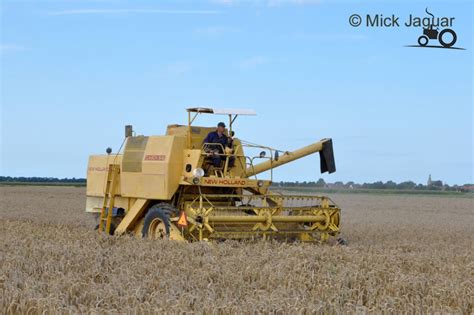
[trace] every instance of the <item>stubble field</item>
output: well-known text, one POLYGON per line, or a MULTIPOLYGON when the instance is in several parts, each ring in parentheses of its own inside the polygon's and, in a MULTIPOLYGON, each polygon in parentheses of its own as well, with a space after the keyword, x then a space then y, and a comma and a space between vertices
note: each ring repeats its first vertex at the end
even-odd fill
POLYGON ((85 189, 70 187, 0 187, 0 312, 8 314, 23 313, 76 313, 109 311, 113 313, 187 312, 206 313, 382 313, 449 313, 472 314, 474 301, 474 204, 472 198, 400 195, 334 194, 330 195, 343 210, 343 235, 349 242, 349 246, 264 242, 182 243, 142 240, 131 237, 100 237, 92 230, 95 220, 85 213, 85 189))

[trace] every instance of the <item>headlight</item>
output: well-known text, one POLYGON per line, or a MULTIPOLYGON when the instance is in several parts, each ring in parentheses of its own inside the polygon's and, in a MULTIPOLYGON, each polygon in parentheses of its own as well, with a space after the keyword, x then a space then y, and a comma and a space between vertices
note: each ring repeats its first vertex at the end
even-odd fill
POLYGON ((257 181, 257 186, 259 187, 263 187, 264 183, 262 180, 258 180, 260 181, 257 181))
POLYGON ((195 169, 194 169, 192 173, 194 177, 200 178, 204 176, 205 174, 204 170, 201 168, 197 168, 195 169))
POLYGON ((192 184, 198 185, 200 181, 201 180, 197 177, 194 177, 192 181, 194 183, 192 184))

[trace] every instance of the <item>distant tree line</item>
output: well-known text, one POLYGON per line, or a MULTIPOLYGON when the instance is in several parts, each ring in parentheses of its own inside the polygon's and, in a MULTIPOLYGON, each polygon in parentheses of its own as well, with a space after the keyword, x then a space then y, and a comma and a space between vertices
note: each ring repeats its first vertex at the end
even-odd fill
POLYGON ((18 177, 4 176, 0 176, 0 182, 7 182, 14 183, 12 182, 25 183, 86 183, 86 179, 84 178, 67 178, 45 177, 18 177))
MULTIPOLYGON (((440 181, 432 181, 431 185, 416 184, 414 181, 406 181, 398 183, 390 180, 386 182, 378 181, 371 183, 367 183, 359 184, 352 181, 345 182, 337 181, 333 183, 327 183, 321 178, 317 181, 305 181, 301 182, 297 181, 293 182, 284 181, 273 183, 273 186, 282 187, 310 187, 321 188, 344 189, 381 189, 416 190, 427 190, 450 191, 474 191, 474 184, 454 185, 450 186, 440 181)), ((87 183, 85 178, 77 178, 35 177, 22 177, 0 176, 0 182, 7 183, 62 183, 83 184, 87 183)))
POLYGON ((308 187, 323 188, 346 189, 387 189, 410 190, 428 190, 451 191, 472 191, 474 188, 474 184, 454 185, 450 186, 441 182, 443 181, 434 181, 429 185, 417 184, 412 181, 406 181, 398 183, 390 180, 386 182, 378 181, 371 183, 367 183, 359 184, 352 181, 346 182, 339 181, 332 183, 327 183, 321 178, 317 181, 308 181, 298 182, 300 181, 290 182, 282 181, 278 183, 274 183, 273 186, 284 187, 308 187))

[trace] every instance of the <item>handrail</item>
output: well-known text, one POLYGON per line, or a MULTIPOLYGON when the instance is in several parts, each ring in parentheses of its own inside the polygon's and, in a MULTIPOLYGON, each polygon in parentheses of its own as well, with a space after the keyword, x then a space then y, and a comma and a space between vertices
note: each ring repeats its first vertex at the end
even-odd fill
MULTIPOLYGON (((267 146, 252 144, 243 144, 241 143, 232 147, 233 151, 236 152, 240 148, 248 147, 251 148, 258 148, 270 151, 270 157, 250 156, 243 154, 230 153, 226 153, 225 147, 220 143, 203 143, 201 150, 201 155, 208 157, 216 156, 225 157, 225 166, 224 171, 227 172, 228 161, 231 156, 237 158, 241 157, 245 158, 246 162, 250 166, 242 167, 245 174, 249 168, 252 169, 254 168, 254 159, 259 158, 265 158, 270 160, 274 160, 274 152, 276 152, 276 149, 267 146), (211 156, 209 150, 211 146, 219 148, 219 150, 216 150, 215 149, 211 156), (216 153, 215 151, 220 151, 216 153)), ((270 173, 270 180, 273 181, 273 171, 271 168, 270 173)), ((257 173, 252 175, 257 179, 257 173)))

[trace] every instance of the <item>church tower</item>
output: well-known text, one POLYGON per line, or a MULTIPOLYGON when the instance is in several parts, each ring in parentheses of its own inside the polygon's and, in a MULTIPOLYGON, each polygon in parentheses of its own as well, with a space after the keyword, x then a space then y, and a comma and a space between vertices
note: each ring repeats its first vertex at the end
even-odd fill
POLYGON ((427 186, 431 186, 432 185, 432 181, 431 174, 430 174, 427 182, 427 186))

